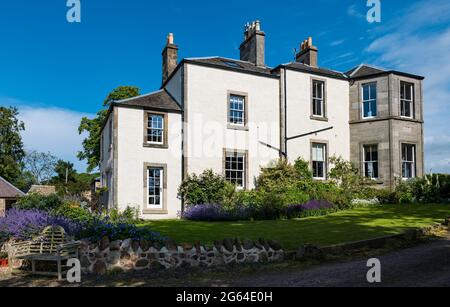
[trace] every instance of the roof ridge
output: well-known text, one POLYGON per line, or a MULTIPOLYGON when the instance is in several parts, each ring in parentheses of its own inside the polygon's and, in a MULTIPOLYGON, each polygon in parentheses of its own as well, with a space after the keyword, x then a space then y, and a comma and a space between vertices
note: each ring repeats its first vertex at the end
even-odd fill
POLYGON ((121 103, 129 101, 136 99, 145 97, 153 95, 161 92, 165 90, 163 89, 161 89, 159 90, 145 94, 137 96, 124 99, 120 100, 114 100, 113 103, 121 103))

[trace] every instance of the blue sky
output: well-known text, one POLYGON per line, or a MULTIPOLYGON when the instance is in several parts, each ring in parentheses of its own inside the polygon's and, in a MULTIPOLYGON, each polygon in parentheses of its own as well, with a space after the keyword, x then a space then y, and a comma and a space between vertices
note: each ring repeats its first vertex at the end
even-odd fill
POLYGON ((315 45, 319 47, 319 66, 345 71, 362 62, 424 75, 428 78, 425 87, 427 170, 450 172, 450 134, 447 123, 450 112, 445 108, 450 99, 450 2, 446 0, 407 1, 382 0, 382 23, 369 25, 365 17, 367 11, 366 0, 264 1, 179 1, 157 2, 142 0, 82 0, 81 24, 69 24, 66 20, 66 0, 30 1, 3 0, 0 5, 0 36, 2 40, 0 51, 0 105, 18 105, 27 128, 24 138, 27 149, 50 151, 60 157, 74 162, 81 171, 85 164, 76 160, 75 153, 80 147, 82 137, 77 135, 77 126, 81 116, 95 114, 107 93, 118 85, 134 85, 140 87, 143 93, 158 89, 161 81, 161 52, 168 32, 175 32, 175 42, 180 46, 180 57, 197 57, 217 55, 238 58, 238 47, 242 39, 243 23, 259 18, 267 35, 266 62, 272 66, 292 60, 294 50, 303 39, 313 35, 315 45))

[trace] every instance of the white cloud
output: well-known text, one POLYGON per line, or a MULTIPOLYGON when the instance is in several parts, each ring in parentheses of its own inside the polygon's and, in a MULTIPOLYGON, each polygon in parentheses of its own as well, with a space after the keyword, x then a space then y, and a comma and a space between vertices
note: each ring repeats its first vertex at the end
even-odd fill
POLYGON ((344 40, 337 40, 332 42, 331 41, 330 46, 338 46, 344 43, 344 40))
POLYGON ((450 48, 450 5, 449 1, 435 0, 433 1, 423 1, 410 8, 405 15, 385 26, 384 33, 373 41, 366 50, 371 56, 376 55, 377 60, 373 64, 417 74, 425 76, 424 87, 424 99, 426 146, 426 170, 432 169, 436 172, 450 172, 450 132, 448 128, 448 120, 450 113, 448 106, 450 99, 450 48), (433 30, 428 28, 434 26, 433 30))
POLYGON ((36 107, 25 104, 17 100, 8 98, 0 98, 0 105, 12 105, 17 107, 19 111, 19 118, 25 123, 25 130, 22 134, 24 145, 26 150, 34 150, 42 152, 50 152, 58 158, 72 162, 80 173, 86 171, 86 163, 77 159, 76 154, 82 147, 82 141, 85 136, 78 133, 78 128, 80 121, 83 116, 93 117, 95 115, 82 113, 66 109, 51 107, 36 107))
POLYGON ((351 5, 347 8, 347 15, 351 17, 355 17, 359 19, 365 19, 366 17, 366 15, 365 15, 359 11, 357 5, 355 4, 351 5))

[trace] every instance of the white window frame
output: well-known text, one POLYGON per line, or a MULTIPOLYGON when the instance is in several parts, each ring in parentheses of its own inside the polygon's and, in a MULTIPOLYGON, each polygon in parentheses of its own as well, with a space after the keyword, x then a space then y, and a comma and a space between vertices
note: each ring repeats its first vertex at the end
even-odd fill
POLYGON ((376 118, 378 115, 378 103, 377 105, 378 97, 378 92, 377 83, 375 82, 370 82, 372 83, 368 83, 362 84, 361 89, 361 97, 362 105, 361 103, 362 118, 365 119, 369 119, 376 118), (376 114, 371 116, 367 116, 367 118, 364 113, 364 106, 366 102, 371 103, 373 103, 374 101, 376 108, 376 114), (373 99, 372 100, 370 88, 369 91, 369 99, 367 100, 364 99, 364 88, 367 86, 373 86, 375 87, 376 99, 373 99))
MULTIPOLYGON (((241 127, 245 127, 246 123, 246 105, 247 101, 246 100, 246 96, 237 94, 230 93, 229 97, 228 106, 228 123, 231 125, 241 127), (242 109, 234 108, 232 106, 233 103, 234 105, 236 102, 232 100, 235 98, 237 98, 242 100, 242 109), (242 114, 242 118, 237 117, 232 115, 232 112, 241 112, 242 114), (234 122, 234 119, 238 119, 242 121, 243 122, 234 122)), ((240 103, 239 101, 236 103, 240 103)))
POLYGON ((327 178, 328 165, 327 164, 327 155, 328 147, 326 143, 315 142, 310 146, 312 146, 311 151, 312 156, 311 159, 311 166, 313 174, 313 178, 316 180, 326 180, 327 178), (314 167, 314 163, 323 163, 323 176, 321 177, 317 177, 316 174, 314 167), (322 152, 322 160, 317 160, 315 149, 321 147, 322 147, 323 151, 322 152))
POLYGON ((415 110, 414 99, 414 84, 412 83, 405 82, 401 81, 400 84, 400 116, 404 118, 408 118, 413 119, 414 117, 415 110), (401 114, 403 113, 403 107, 404 103, 406 106, 407 102, 410 106, 410 109, 411 115, 409 116, 401 114), (410 86, 410 95, 411 99, 406 99, 406 88, 410 86), (403 99, 402 97, 403 94, 403 99))
POLYGON ((320 80, 314 80, 313 78, 312 85, 312 116, 318 118, 324 118, 326 117, 325 112, 325 82, 320 80), (318 101, 320 105, 321 109, 321 114, 319 115, 314 113, 314 109, 316 105, 316 101, 318 101), (317 97, 319 96, 314 96, 314 92, 316 89, 316 94, 319 93, 319 89, 321 93, 322 98, 317 97))
POLYGON ((363 145, 363 165, 364 177, 374 180, 378 180, 379 178, 379 154, 378 145, 376 144, 372 144, 368 145, 363 145), (372 165, 373 174, 370 176, 368 176, 368 165, 372 165), (367 150, 368 148, 370 151, 371 160, 366 160, 366 156, 367 150), (372 149, 375 149, 377 153, 377 160, 373 160, 373 154, 374 150, 372 149), (374 176, 375 164, 377 165, 376 170, 376 174, 377 172, 378 176, 374 176))
POLYGON ((416 171, 417 173, 416 166, 416 148, 417 148, 415 144, 402 143, 401 146, 401 165, 402 179, 405 180, 416 178, 416 171), (405 147, 411 147, 412 149, 412 160, 405 160, 404 157, 408 155, 407 154, 405 155, 403 151, 405 147), (410 164, 411 168, 411 177, 405 177, 404 175, 405 164, 410 164))
POLYGON ((146 177, 147 183, 147 207, 150 209, 163 209, 164 205, 164 180, 165 176, 164 172, 164 168, 160 167, 148 167, 147 170, 147 179, 146 177), (159 181, 159 188, 156 184, 156 181, 157 177, 153 176, 155 184, 151 186, 150 183, 150 175, 151 171, 158 171, 160 172, 159 181), (159 205, 158 203, 157 205, 155 200, 155 204, 151 204, 150 199, 151 198, 157 198, 155 197, 159 197, 159 205), (150 188, 154 190, 159 189, 159 195, 157 194, 153 194, 153 196, 150 192, 150 188))
POLYGON ((246 162, 247 164, 246 154, 237 152, 227 151, 225 154, 225 164, 224 168, 225 174, 225 179, 230 182, 230 183, 235 184, 237 189, 246 189, 247 167, 246 162), (228 162, 230 158, 235 159, 242 159, 242 169, 239 169, 239 166, 240 162, 238 161, 234 162, 238 164, 238 168, 233 168, 232 166, 227 168, 227 164, 228 164, 232 165, 232 161, 228 162), (233 172, 240 173, 242 177, 242 185, 237 184, 239 177, 237 176, 233 177, 228 175, 229 172, 233 172))
MULTIPOLYGON (((147 119, 147 132, 146 130, 147 135, 146 139, 148 144, 157 145, 162 145, 164 144, 165 134, 165 125, 166 125, 165 121, 165 117, 163 114, 149 113, 148 112, 147 119), (150 120, 153 116, 157 117, 162 119, 162 127, 154 127, 149 126, 150 120), (161 133, 161 142, 151 141, 149 139, 151 136, 151 131, 153 131, 153 130, 162 132, 161 133)), ((152 120, 152 124, 153 126, 153 122, 152 120)))

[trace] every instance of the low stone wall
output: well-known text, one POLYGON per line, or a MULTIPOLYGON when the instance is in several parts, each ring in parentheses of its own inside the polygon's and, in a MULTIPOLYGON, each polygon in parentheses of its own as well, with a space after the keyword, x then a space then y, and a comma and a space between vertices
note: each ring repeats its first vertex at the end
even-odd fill
POLYGON ((233 264, 274 262, 283 260, 284 252, 278 243, 261 239, 255 242, 249 240, 242 242, 236 239, 227 239, 215 242, 213 247, 198 244, 192 245, 187 244, 180 246, 170 241, 161 246, 143 240, 134 240, 130 239, 110 242, 109 238, 105 237, 95 243, 83 240, 80 250, 80 257, 82 268, 84 273, 104 274, 109 271, 152 270, 168 269, 184 267, 209 267, 233 264))

